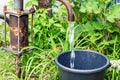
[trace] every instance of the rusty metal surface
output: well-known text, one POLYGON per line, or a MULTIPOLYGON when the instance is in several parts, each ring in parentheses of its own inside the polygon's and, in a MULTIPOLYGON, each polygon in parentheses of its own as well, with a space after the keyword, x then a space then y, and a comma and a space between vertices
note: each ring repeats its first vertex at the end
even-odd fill
POLYGON ((6 14, 4 14, 4 39, 5 43, 4 41, 6 47, 6 14))
POLYGON ((14 0, 14 9, 16 10, 21 9, 19 10, 23 10, 23 4, 24 4, 23 0, 14 0))
POLYGON ((32 5, 31 9, 28 11, 33 14, 34 12, 35 14, 35 7, 36 6, 32 5))
POLYGON ((25 10, 20 12, 22 13, 18 14, 17 10, 13 10, 9 9, 7 11, 3 11, 5 12, 3 13, 10 14, 17 16, 21 16, 24 15, 31 14, 30 10, 25 10))
POLYGON ((22 69, 21 56, 23 55, 20 54, 16 56, 16 73, 18 78, 21 78, 22 69))
POLYGON ((20 45, 20 49, 24 47, 28 46, 28 15, 24 15, 20 16, 20 31, 19 33, 18 21, 18 17, 13 15, 10 15, 10 23, 9 21, 10 27, 10 43, 11 49, 16 50, 18 50, 19 46, 18 48, 18 37, 20 32, 20 39, 19 37, 20 41, 19 39, 20 45))
POLYGON ((34 48, 30 48, 23 50, 19 51, 19 54, 17 50, 13 50, 9 47, 11 46, 7 46, 7 47, 2 48, 7 51, 11 52, 17 55, 20 54, 26 54, 26 53, 34 50, 34 48))
POLYGON ((18 18, 18 54, 20 50, 20 15, 18 18))
POLYGON ((7 6, 5 6, 7 5, 3 6, 3 12, 7 11, 7 6))
POLYGON ((38 0, 38 7, 41 8, 47 8, 51 6, 52 5, 51 1, 52 3, 52 0, 38 0))
POLYGON ((68 13, 68 21, 74 21, 74 12, 70 3, 66 0, 58 0, 61 2, 66 6, 68 13))

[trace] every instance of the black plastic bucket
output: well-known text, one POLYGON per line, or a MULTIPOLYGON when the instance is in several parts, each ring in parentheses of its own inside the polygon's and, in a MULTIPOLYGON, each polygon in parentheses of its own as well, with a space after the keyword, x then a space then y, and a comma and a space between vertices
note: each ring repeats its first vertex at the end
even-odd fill
POLYGON ((104 74, 106 69, 110 66, 110 62, 108 58, 104 55, 94 51, 84 50, 75 50, 75 56, 76 56, 75 60, 74 69, 70 68, 70 55, 71 51, 65 52, 64 52, 60 54, 56 57, 55 61, 59 68, 59 80, 104 80, 104 74))

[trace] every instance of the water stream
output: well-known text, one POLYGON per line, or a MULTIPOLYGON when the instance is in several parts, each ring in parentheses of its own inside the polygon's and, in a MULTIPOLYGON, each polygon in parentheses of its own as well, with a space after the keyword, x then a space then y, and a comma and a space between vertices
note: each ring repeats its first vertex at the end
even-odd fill
POLYGON ((74 68, 74 62, 75 58, 74 45, 74 22, 69 22, 69 28, 68 26, 69 30, 68 28, 69 34, 69 41, 71 53, 70 56, 70 67, 73 68, 74 68))

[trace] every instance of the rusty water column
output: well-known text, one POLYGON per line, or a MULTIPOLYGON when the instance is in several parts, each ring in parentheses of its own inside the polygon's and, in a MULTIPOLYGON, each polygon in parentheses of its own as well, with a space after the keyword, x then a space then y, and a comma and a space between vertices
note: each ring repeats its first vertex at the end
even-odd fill
MULTIPOLYGON (((11 49, 15 50, 19 50, 18 51, 22 48, 28 46, 28 14, 21 15, 19 16, 12 14, 10 14, 10 18, 9 22, 10 28, 10 45, 11 49)), ((18 14, 21 14, 21 11, 23 11, 23 0, 14 0, 14 10, 17 11, 18 14)))
MULTIPOLYGON (((34 6, 31 6, 33 7, 29 10, 24 10, 24 6, 22 5, 24 5, 23 0, 14 0, 14 10, 7 9, 7 6, 4 6, 3 10, 4 14, 5 26, 4 28, 5 32, 4 30, 5 35, 4 33, 5 39, 5 45, 4 50, 10 51, 11 52, 15 54, 16 54, 17 58, 16 56, 16 74, 18 77, 19 79, 21 76, 22 66, 21 59, 22 53, 25 53, 32 50, 33 49, 27 49, 23 51, 21 49, 28 46, 28 15, 31 14, 32 14, 31 27, 31 32, 33 32, 33 15, 35 11, 34 8, 34 6), (5 15, 9 14, 9 18, 8 22, 9 20, 10 32, 10 46, 7 46, 6 41, 6 22, 7 16, 5 15)), ((31 36, 33 35, 32 33, 31 36)), ((31 39, 33 42, 32 38, 31 39)))
MULTIPOLYGON (((34 7, 33 5, 32 8, 29 10, 24 10, 24 6, 22 5, 24 5, 24 1, 22 0, 13 0, 14 2, 14 10, 7 9, 7 5, 6 7, 5 5, 3 11, 5 15, 4 14, 5 24, 5 47, 4 49, 8 51, 12 52, 16 54, 20 54, 24 52, 21 52, 21 49, 28 46, 28 15, 31 14, 32 14, 32 18, 31 22, 32 21, 31 23, 33 23, 33 14, 35 12, 34 7), (9 14, 9 18, 10 34, 10 46, 7 46, 6 43, 6 18, 7 20, 6 14, 9 14)), ((33 24, 31 26, 31 32, 33 32, 33 24)), ((31 39, 33 43, 33 38, 31 38, 31 39)), ((33 35, 32 33, 31 36, 33 35)))

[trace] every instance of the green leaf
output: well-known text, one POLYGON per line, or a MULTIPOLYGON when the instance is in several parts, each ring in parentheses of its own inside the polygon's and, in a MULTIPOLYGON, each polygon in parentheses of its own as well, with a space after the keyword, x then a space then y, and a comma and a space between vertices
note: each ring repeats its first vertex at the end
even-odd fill
POLYGON ((62 25, 58 23, 55 23, 54 26, 60 28, 62 27, 62 25))
POLYGON ((103 28, 102 24, 99 22, 92 22, 92 26, 97 30, 102 30, 103 28))
POLYGON ((112 23, 115 22, 115 19, 120 19, 120 13, 119 15, 120 11, 120 5, 113 5, 112 7, 106 15, 105 15, 108 21, 112 23))
POLYGON ((108 30, 110 33, 119 32, 119 28, 117 27, 113 27, 115 28, 109 28, 108 30))
POLYGON ((108 21, 112 23, 115 22, 115 17, 112 15, 108 15, 107 18, 108 21))
POLYGON ((90 37, 90 41, 93 43, 94 43, 101 38, 102 38, 102 35, 100 34, 94 34, 90 37))
POLYGON ((83 6, 81 6, 80 11, 83 13, 87 12, 86 11, 85 7, 83 6))

